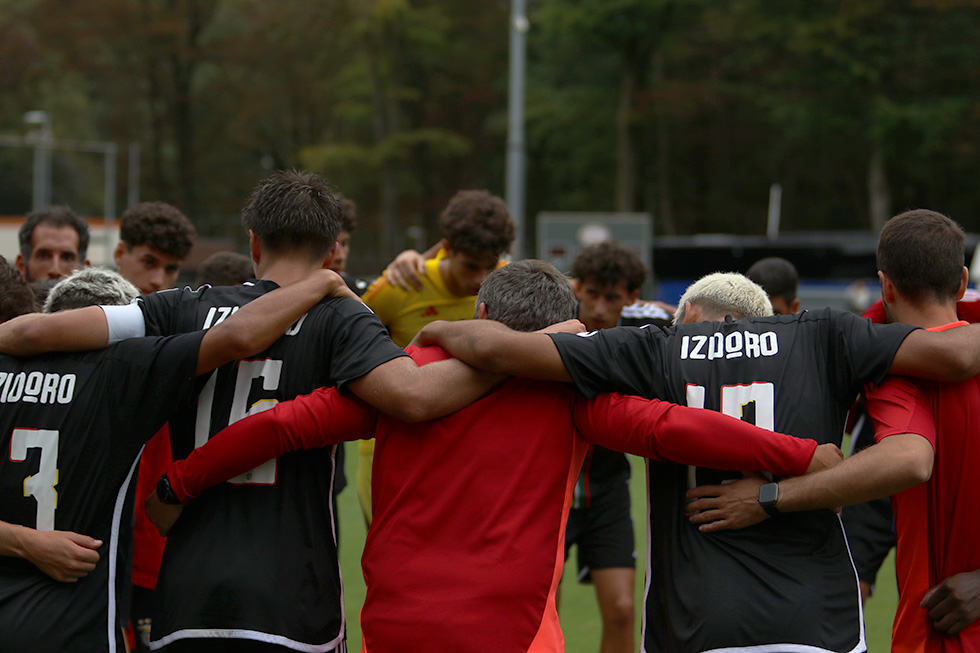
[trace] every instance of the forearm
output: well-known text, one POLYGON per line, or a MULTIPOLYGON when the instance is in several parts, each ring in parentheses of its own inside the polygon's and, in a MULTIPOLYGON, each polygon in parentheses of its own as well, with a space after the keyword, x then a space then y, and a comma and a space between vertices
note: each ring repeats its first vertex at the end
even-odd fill
POLYGON ((514 331, 499 323, 489 320, 468 320, 457 322, 436 322, 428 324, 419 334, 415 344, 439 344, 457 358, 475 367, 498 374, 513 375, 544 380, 567 382, 571 381, 555 345, 548 335, 541 333, 527 333, 514 331))
POLYGON ((245 472, 269 460, 289 452, 325 446, 373 435, 376 414, 354 400, 342 397, 333 389, 322 388, 308 395, 281 403, 271 409, 233 423, 191 453, 186 459, 172 463, 167 472, 174 493, 184 503, 200 495, 204 490, 245 472))
POLYGON ((980 323, 937 332, 932 332, 920 329, 909 334, 895 354, 889 373, 950 382, 964 380, 980 374, 980 323))
POLYGON ((202 344, 198 368, 199 375, 226 362, 256 354, 270 346, 283 335, 288 328, 328 294, 332 292, 340 285, 346 286, 341 277, 330 270, 320 269, 304 279, 266 294, 241 307, 233 316, 208 330, 202 344))
POLYGON ((815 441, 772 432, 713 411, 696 409, 668 403, 615 394, 597 396, 588 407, 581 400, 576 407, 576 421, 586 438, 602 446, 656 460, 668 460, 685 464, 718 469, 767 470, 781 476, 803 474, 807 470, 817 445, 815 441))
POLYGON ((0 353, 19 356, 28 356, 57 351, 80 351, 105 347, 108 340, 108 328, 104 313, 98 306, 84 308, 49 314, 36 313, 19 316, 0 325, 0 353))
POLYGON ((26 549, 24 538, 28 529, 22 526, 2 521, 0 521, 0 555, 12 557, 26 558, 26 549))
POLYGON ((783 512, 828 508, 850 505, 894 494, 925 481, 931 473, 933 454, 931 446, 925 438, 912 434, 898 434, 884 439, 879 443, 849 457, 835 467, 805 476, 780 481, 777 508, 783 512))

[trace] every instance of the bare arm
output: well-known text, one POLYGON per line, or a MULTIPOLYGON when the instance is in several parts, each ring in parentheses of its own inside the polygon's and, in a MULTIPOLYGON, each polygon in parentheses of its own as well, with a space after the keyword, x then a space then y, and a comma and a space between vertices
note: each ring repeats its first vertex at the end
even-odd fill
MULTIPOLYGON (((840 464, 817 473, 780 481, 776 507, 781 513, 835 507, 858 503, 893 494, 928 480, 931 475, 934 452, 928 440, 920 435, 908 433, 892 435, 846 459, 840 464)), ((697 499, 687 506, 691 522, 699 525, 702 532, 741 528, 760 522, 768 516, 758 504, 758 488, 762 483, 756 479, 744 479, 728 485, 696 487, 688 492, 688 497, 697 499)))
POLYGON ((56 351, 80 351, 105 347, 108 341, 108 325, 102 309, 97 306, 88 307, 49 314, 34 313, 23 315, 0 324, 0 353, 19 356, 27 356, 56 351))
POLYGON ((424 254, 420 254, 415 250, 406 250, 397 255, 395 259, 384 269, 383 275, 392 285, 396 285, 407 291, 413 290, 422 290, 422 278, 426 259, 432 258, 438 250, 439 245, 437 244, 434 252, 431 248, 424 254))
POLYGON ((100 557, 97 549, 102 545, 102 541, 68 531, 41 531, 0 521, 0 555, 24 558, 53 579, 62 582, 76 582, 94 569, 100 557))
POLYGON ((943 381, 961 381, 980 374, 980 323, 937 332, 928 331, 921 329, 914 331, 907 336, 896 353, 889 371, 891 373, 943 381))
POLYGON ((488 392, 507 377, 478 370, 458 360, 448 360, 435 362, 419 367, 409 357, 400 357, 382 364, 349 384, 351 391, 367 403, 388 414, 408 422, 418 422, 443 416, 465 407, 488 392))
POLYGON ((255 354, 267 348, 283 335, 286 330, 325 296, 347 288, 342 278, 335 272, 325 269, 320 269, 304 279, 266 294, 241 307, 234 315, 208 330, 202 341, 197 373, 202 374, 230 361, 255 354))
MULTIPOLYGON (((456 322, 433 322, 425 326, 416 337, 415 344, 439 344, 454 356, 476 367, 495 373, 545 380, 568 382, 572 380, 565 368, 557 348, 549 336, 542 332, 530 333, 514 331, 499 323, 489 320, 469 320, 456 322)), ((576 330, 584 330, 577 321, 561 324, 574 324, 576 330)))

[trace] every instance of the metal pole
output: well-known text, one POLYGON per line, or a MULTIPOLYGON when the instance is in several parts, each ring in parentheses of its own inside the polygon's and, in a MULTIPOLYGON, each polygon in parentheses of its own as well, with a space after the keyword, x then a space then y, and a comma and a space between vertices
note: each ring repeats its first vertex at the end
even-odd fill
POLYGON ((52 145, 53 138, 50 118, 45 114, 45 119, 41 125, 41 151, 43 160, 42 169, 42 186, 41 197, 43 205, 50 205, 52 200, 52 145))
POLYGON ((140 162, 140 153, 141 151, 139 142, 133 142, 129 145, 128 168, 128 185, 127 208, 131 208, 139 202, 140 162))
POLYGON ((767 238, 774 239, 778 237, 780 227, 781 207, 781 194, 782 190, 780 184, 775 183, 770 186, 769 205, 767 223, 767 238))
POLYGON ((524 258, 523 240, 525 217, 525 177, 524 98, 525 84, 524 80, 526 51, 526 34, 529 26, 526 16, 526 0, 512 0, 510 42, 510 55, 508 129, 506 169, 506 201, 515 222, 515 240, 512 248, 514 259, 524 258))
POLYGON ((116 208, 115 204, 117 144, 109 142, 105 144, 105 157, 104 214, 104 222, 105 264, 110 265, 112 261, 111 238, 111 228, 115 215, 116 208))

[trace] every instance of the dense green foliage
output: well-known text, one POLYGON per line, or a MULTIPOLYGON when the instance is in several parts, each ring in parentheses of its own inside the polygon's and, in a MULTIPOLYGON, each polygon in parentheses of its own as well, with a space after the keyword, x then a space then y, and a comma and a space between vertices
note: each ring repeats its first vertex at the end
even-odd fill
MULTIPOLYGON (((980 50, 973 41, 980 28, 980 3, 960 0, 529 0, 527 84, 528 217, 542 210, 641 210, 653 213, 656 233, 763 233, 770 184, 782 184, 784 230, 871 229, 893 212, 918 205, 945 211, 974 231, 979 226, 977 171, 980 167, 980 50)), ((434 241, 439 210, 459 187, 481 187, 503 194, 506 129, 509 3, 448 0, 106 0, 96 3, 55 0, 0 0, 0 134, 23 135, 23 112, 40 109, 51 114, 55 138, 109 140, 121 143, 120 168, 125 171, 127 142, 142 145, 141 197, 177 203, 210 235, 238 234, 236 215, 256 179, 272 168, 302 166, 319 170, 360 205, 361 225, 354 259, 382 259, 405 244, 405 227, 420 224, 434 241)), ((101 163, 91 157, 55 152, 55 197, 91 214, 101 214, 101 163)), ((30 150, 0 147, 0 214, 17 214, 29 209, 31 182, 30 150)), ((118 198, 127 196, 123 173, 118 198)))

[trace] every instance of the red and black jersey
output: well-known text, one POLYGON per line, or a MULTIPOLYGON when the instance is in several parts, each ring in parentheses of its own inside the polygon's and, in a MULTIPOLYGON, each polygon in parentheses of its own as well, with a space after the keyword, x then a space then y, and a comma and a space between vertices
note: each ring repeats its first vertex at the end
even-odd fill
POLYGON ((164 423, 169 413, 192 392, 202 333, 169 338, 139 338, 120 343, 101 351, 18 359, 0 355, 0 471, 0 520, 42 530, 71 530, 103 541, 96 569, 76 583, 56 582, 24 559, 0 557, 0 647, 5 653, 53 651, 91 652, 122 651, 117 593, 130 583, 125 572, 132 513, 124 511, 123 504, 141 447, 164 423))
MULTIPOLYGON (((343 600, 333 516, 332 485, 335 470, 334 447, 285 455, 212 489, 186 510, 168 538, 155 597, 151 647, 186 638, 229 637, 271 642, 300 650, 333 650, 345 637, 343 600)), ((299 320, 270 348, 252 358, 227 364, 199 381, 197 403, 170 419, 170 436, 175 461, 182 458, 227 425, 321 386, 344 386, 379 365, 406 354, 391 342, 383 326, 366 306, 350 299, 326 298, 299 320)), ((148 333, 166 334, 207 329, 232 314, 240 306, 278 287, 271 281, 254 281, 238 286, 164 291, 139 299, 148 333)))
MULTIPOLYGON (((684 517, 685 493, 692 484, 716 484, 741 473, 648 461, 649 511, 648 570, 643 643, 646 651, 703 651, 746 648, 760 645, 812 647, 813 651, 859 651, 865 648, 858 586, 839 519, 829 510, 782 515, 745 530, 704 535, 684 517)), ((851 314, 828 310, 786 316, 682 325, 668 329, 609 329, 582 336, 556 333, 552 337, 579 391, 589 396, 602 391, 618 391, 714 409, 770 429, 825 443, 840 443, 846 413, 863 382, 880 380, 887 372, 895 352, 913 327, 875 324, 851 314)))
MULTIPOLYGON (((790 474, 804 471, 816 446, 813 442, 769 433, 712 413, 622 395, 604 395, 586 402, 565 385, 512 378, 473 404, 440 419, 408 425, 340 395, 333 389, 321 389, 234 425, 167 471, 176 493, 182 499, 196 496, 206 487, 280 452, 326 445, 354 438, 377 437, 372 481, 375 511, 362 558, 368 594, 360 614, 365 651, 433 651, 481 653, 563 651, 554 595, 563 569, 563 536, 572 490, 588 441, 649 458, 709 464, 729 462, 752 469, 766 468, 790 474), (696 427, 707 420, 716 428, 701 432, 696 427)), ((420 365, 447 357, 438 347, 407 348, 420 365)))

